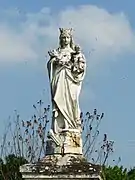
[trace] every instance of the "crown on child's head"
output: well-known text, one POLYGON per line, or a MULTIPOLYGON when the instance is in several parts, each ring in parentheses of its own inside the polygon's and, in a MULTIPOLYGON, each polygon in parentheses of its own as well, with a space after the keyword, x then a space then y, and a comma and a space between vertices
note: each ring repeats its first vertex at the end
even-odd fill
POLYGON ((67 28, 69 29, 64 28, 66 29, 62 28, 59 28, 60 32, 60 36, 64 36, 69 35, 67 36, 72 36, 72 28, 67 28))

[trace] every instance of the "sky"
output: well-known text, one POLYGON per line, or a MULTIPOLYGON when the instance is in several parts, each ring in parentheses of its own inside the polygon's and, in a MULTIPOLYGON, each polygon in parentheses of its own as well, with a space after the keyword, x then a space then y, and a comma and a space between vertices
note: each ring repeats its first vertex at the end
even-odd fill
POLYGON ((107 133, 110 140, 114 140, 114 153, 112 159, 121 156, 121 164, 128 168, 135 166, 135 160, 134 156, 135 148, 135 122, 134 118, 135 106, 135 85, 134 81, 135 73, 134 69, 135 65, 135 14, 134 10, 135 0, 99 0, 73 0, 58 1, 51 0, 47 1, 43 0, 25 0, 21 1, 15 0, 0 0, 0 83, 0 137, 3 135, 9 116, 13 117, 14 109, 18 111, 22 118, 26 119, 30 117, 33 110, 32 105, 40 99, 44 101, 46 105, 50 104, 50 93, 46 63, 48 59, 47 53, 49 49, 58 48, 58 43, 59 27, 72 27, 74 30, 74 39, 76 43, 80 44, 83 51, 86 57, 87 65, 87 71, 80 97, 80 104, 82 111, 87 112, 97 108, 98 112, 104 112, 105 116, 100 127, 101 134, 107 133))

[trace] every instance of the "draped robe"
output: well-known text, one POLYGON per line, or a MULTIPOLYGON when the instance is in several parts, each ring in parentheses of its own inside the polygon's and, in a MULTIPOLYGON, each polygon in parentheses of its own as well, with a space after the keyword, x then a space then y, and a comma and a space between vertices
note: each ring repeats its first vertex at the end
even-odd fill
MULTIPOLYGON (((58 49, 59 53, 61 57, 62 58, 57 59, 57 57, 50 57, 50 59, 47 64, 48 71, 51 89, 52 103, 52 109, 53 113, 52 122, 52 128, 55 134, 56 133, 57 133, 64 129, 76 129, 78 123, 80 119, 79 97, 80 92, 85 73, 86 65, 84 65, 84 69, 81 73, 75 74, 72 71, 72 66, 71 57, 72 49, 65 51, 63 55, 60 49, 58 49), (68 63, 63 65, 59 64, 60 60, 68 63)), ((84 61, 86 60, 82 54, 83 60, 84 61)))

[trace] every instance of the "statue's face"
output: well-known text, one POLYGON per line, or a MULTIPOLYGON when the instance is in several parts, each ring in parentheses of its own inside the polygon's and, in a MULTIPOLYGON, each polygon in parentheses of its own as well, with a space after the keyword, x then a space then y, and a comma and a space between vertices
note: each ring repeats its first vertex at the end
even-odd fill
POLYGON ((61 38, 61 42, 63 46, 69 45, 71 40, 71 39, 70 35, 66 34, 68 35, 63 35, 61 38))

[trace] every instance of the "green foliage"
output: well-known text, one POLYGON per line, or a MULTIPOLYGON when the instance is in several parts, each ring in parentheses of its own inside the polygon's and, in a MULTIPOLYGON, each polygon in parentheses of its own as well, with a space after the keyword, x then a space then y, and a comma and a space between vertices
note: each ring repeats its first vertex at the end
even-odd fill
POLYGON ((18 157, 13 154, 11 154, 6 157, 5 158, 5 163, 1 158, 0 161, 0 180, 22 180, 21 175, 21 173, 19 171, 19 167, 22 165, 27 163, 27 161, 22 157, 18 157))
MULTIPOLYGON (((116 166, 112 167, 111 166, 107 167, 103 167, 102 173, 103 177, 104 180, 131 180, 128 175, 129 173, 125 167, 124 169, 122 165, 121 167, 116 166)), ((133 180, 135 177, 135 173, 134 176, 132 179, 133 180)))
POLYGON ((128 180, 135 180, 135 166, 134 168, 129 170, 128 175, 128 180))

